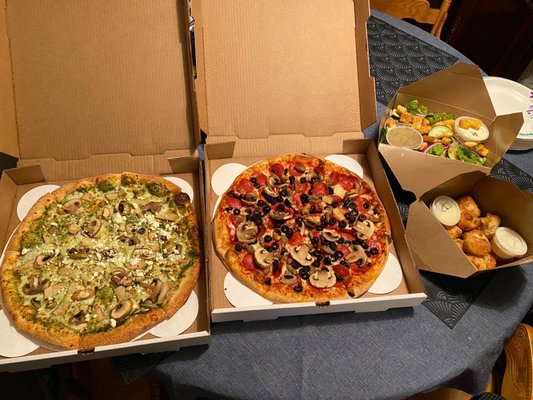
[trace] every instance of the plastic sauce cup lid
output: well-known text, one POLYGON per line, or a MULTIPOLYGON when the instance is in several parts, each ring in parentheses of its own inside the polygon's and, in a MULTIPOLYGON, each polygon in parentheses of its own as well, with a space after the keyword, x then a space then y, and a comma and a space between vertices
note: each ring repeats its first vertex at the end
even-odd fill
POLYGON ((455 200, 448 196, 439 196, 433 200, 430 207, 432 212, 440 223, 446 226, 451 226, 455 225, 459 222, 461 215, 460 208, 455 200))
POLYGON ((412 128, 405 126, 396 126, 389 129, 386 136, 387 143, 393 146, 402 148, 411 149, 416 149, 420 147, 423 143, 423 139, 420 133, 416 130, 412 128))
POLYGON ((508 259, 525 255, 527 251, 527 244, 520 234, 510 228, 504 227, 500 227, 496 229, 492 242, 491 240, 492 249, 500 258, 508 259))

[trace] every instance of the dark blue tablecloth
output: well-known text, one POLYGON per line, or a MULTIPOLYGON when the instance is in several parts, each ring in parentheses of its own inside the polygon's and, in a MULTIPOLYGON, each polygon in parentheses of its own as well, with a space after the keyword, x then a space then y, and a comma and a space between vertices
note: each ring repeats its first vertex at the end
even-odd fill
MULTIPOLYGON (((381 313, 363 314, 348 313, 284 318, 272 321, 224 323, 213 325, 211 345, 185 349, 178 352, 145 359, 141 356, 116 359, 116 364, 126 379, 132 379, 156 362, 160 363, 150 372, 165 383, 176 398, 192 399, 202 395, 209 398, 254 399, 339 399, 403 399, 411 395, 444 386, 453 387, 472 393, 481 392, 485 388, 491 369, 503 346, 504 340, 509 337, 533 304, 533 265, 527 265, 496 272, 483 282, 482 289, 469 301, 467 309, 451 329, 426 306, 404 309, 396 309, 381 313)), ((408 79, 457 61, 470 62, 465 57, 450 47, 417 28, 379 13, 374 13, 369 28, 369 46, 376 45, 378 57, 374 59, 373 70, 378 81, 377 116, 382 115, 391 85, 379 81, 381 71, 376 67, 380 49, 376 35, 383 34, 386 41, 388 33, 382 30, 393 29, 393 34, 411 37, 410 46, 431 55, 433 62, 427 69, 416 69, 407 74, 408 79)), ((507 154, 505 158, 529 173, 533 171, 531 157, 526 153, 507 154)), ((375 138, 377 134, 377 123, 365 130, 365 136, 375 138)))

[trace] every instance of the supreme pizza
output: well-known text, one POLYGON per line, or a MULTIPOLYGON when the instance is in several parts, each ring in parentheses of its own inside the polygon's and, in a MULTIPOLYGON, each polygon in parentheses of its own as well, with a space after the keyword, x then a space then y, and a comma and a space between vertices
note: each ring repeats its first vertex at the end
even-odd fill
POLYGON ((46 342, 69 349, 88 348, 132 339, 156 323, 173 315, 185 302, 196 284, 200 268, 198 223, 188 195, 177 186, 165 179, 133 173, 103 175, 67 184, 40 198, 16 230, 7 248, 1 268, 1 287, 5 309, 18 329, 46 342))
POLYGON ((262 296, 274 302, 300 302, 304 301, 325 302, 335 299, 348 299, 360 296, 366 292, 382 271, 387 259, 391 242, 390 224, 385 210, 376 193, 369 184, 351 171, 324 159, 302 154, 287 154, 265 160, 250 166, 236 178, 231 186, 222 196, 214 217, 213 231, 215 248, 222 261, 238 280, 262 296))

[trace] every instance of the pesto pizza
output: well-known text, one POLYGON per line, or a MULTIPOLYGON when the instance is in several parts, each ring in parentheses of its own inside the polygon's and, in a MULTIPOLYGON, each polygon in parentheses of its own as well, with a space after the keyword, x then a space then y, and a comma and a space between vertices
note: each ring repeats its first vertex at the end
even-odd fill
POLYGON ((200 267, 199 227, 189 196, 177 186, 163 178, 131 173, 103 175, 66 184, 39 199, 14 233, 6 251, 0 272, 2 295, 6 310, 17 328, 40 340, 68 349, 84 349, 130 340, 157 323, 171 316, 186 302, 198 279, 200 267))
POLYGON ((376 192, 368 183, 349 170, 330 161, 304 154, 293 153, 267 159, 250 166, 236 178, 231 186, 222 196, 214 218, 214 244, 219 257, 238 280, 262 296, 275 302, 325 302, 336 299, 349 299, 361 296, 368 290, 385 267, 391 244, 390 223, 385 209, 376 192))

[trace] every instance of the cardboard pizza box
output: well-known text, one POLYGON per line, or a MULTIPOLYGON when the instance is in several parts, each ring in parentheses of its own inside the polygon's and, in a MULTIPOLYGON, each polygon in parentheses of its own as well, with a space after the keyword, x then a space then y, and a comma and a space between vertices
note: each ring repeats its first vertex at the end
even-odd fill
MULTIPOLYGON (((203 222, 204 198, 202 165, 195 151, 199 139, 194 130, 194 104, 190 90, 188 46, 186 32, 188 28, 187 11, 183 3, 167 0, 148 2, 110 2, 106 0, 37 2, 26 0, 7 0, 0 10, 0 150, 19 159, 17 168, 4 171, 0 183, 0 249, 4 248, 12 232, 20 222, 17 208, 27 206, 28 195, 33 196, 46 185, 57 185, 88 176, 129 171, 180 179, 182 187, 189 186, 198 218, 203 222)), ((208 344, 210 339, 210 323, 206 272, 204 267, 194 292, 198 303, 189 325, 157 336, 147 333, 130 342, 80 351, 51 350, 49 346, 31 343, 29 355, 20 350, 18 356, 0 356, 0 370, 16 370, 40 368, 53 364, 126 354, 177 350, 186 346, 208 344)))
POLYGON ((527 251, 524 256, 500 262, 497 269, 501 269, 524 264, 533 261, 533 227, 530 222, 533 218, 533 194, 520 189, 510 182, 500 180, 486 175, 480 171, 474 171, 456 176, 424 194, 410 206, 407 227, 407 231, 413 250, 422 259, 422 263, 418 264, 419 269, 465 278, 479 275, 494 270, 477 270, 453 241, 446 231, 444 226, 437 220, 431 210, 431 204, 434 199, 443 195, 456 199, 464 195, 471 195, 481 210, 481 216, 491 213, 501 217, 501 226, 509 228, 520 234, 527 244, 527 251))
POLYGON ((378 148, 404 190, 413 192, 417 198, 429 190, 462 173, 478 171, 488 174, 512 145, 523 123, 523 115, 519 113, 497 116, 478 67, 472 64, 458 63, 407 86, 400 88, 389 103, 380 121, 379 130, 380 133, 390 112, 398 105, 416 99, 432 112, 452 112, 456 117, 469 116, 478 118, 486 125, 490 133, 489 138, 484 144, 489 150, 486 163, 482 166, 396 147, 381 142, 378 148))
MULTIPOLYGON (((426 78, 400 89, 389 103, 385 113, 381 118, 379 131, 381 132, 390 111, 398 105, 416 99, 433 112, 452 112, 456 117, 469 116, 480 118, 490 131, 489 139, 483 144, 490 150, 486 162, 483 166, 431 155, 412 150, 403 149, 386 144, 380 143, 378 149, 395 175, 403 189, 414 193, 416 200, 410 207, 407 228, 407 232, 414 251, 423 261, 418 268, 461 277, 474 276, 487 271, 477 271, 449 237, 429 210, 428 206, 433 199, 435 193, 460 195, 467 194, 466 186, 476 191, 476 201, 480 201, 492 213, 506 215, 501 224, 521 227, 520 231, 531 241, 530 231, 519 223, 520 218, 525 218, 531 205, 527 205, 528 196, 511 183, 498 181, 492 178, 484 178, 501 159, 513 143, 523 123, 522 113, 516 113, 505 115, 496 115, 490 98, 479 69, 476 65, 460 63, 435 73, 426 78), (486 182, 492 182, 488 187, 500 190, 493 193, 489 200, 484 193, 486 182), (524 206, 513 210, 524 210, 512 216, 507 207, 512 204, 524 206), (457 189, 449 184, 458 182, 457 189)), ((530 261, 529 253, 520 259, 503 265, 499 268, 522 264, 530 261)))
POLYGON ((192 86, 196 95, 199 129, 206 134, 205 165, 207 219, 209 231, 208 252, 212 321, 273 319, 281 316, 352 311, 380 311, 396 307, 410 307, 421 303, 427 297, 409 250, 400 216, 375 146, 363 138, 363 129, 375 121, 374 84, 369 72, 366 23, 370 13, 366 2, 345 1, 335 2, 320 0, 283 3, 253 1, 245 3, 234 1, 216 2, 193 0, 191 14, 195 24, 196 68, 192 86), (328 305, 309 303, 273 304, 236 284, 216 254, 212 243, 211 222, 218 197, 216 186, 237 170, 265 158, 290 152, 301 152, 319 156, 340 156, 357 163, 363 171, 366 180, 375 187, 391 219, 394 245, 392 253, 399 261, 399 283, 386 294, 368 294, 355 300, 330 301, 328 305))

